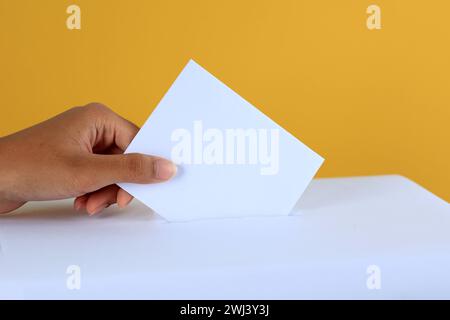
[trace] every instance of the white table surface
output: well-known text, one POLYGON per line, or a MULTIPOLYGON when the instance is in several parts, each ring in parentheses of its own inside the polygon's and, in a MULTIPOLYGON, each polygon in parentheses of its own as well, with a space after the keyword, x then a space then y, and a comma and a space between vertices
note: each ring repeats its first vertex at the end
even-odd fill
POLYGON ((142 299, 274 299, 329 298, 348 299, 450 298, 450 209, 448 204, 408 179, 396 175, 371 177, 320 179, 314 180, 290 216, 209 220, 175 223, 167 222, 136 201, 126 210, 120 211, 113 207, 95 218, 73 212, 71 200, 51 202, 30 203, 15 213, 0 218, 0 298, 51 299, 131 298, 142 299), (66 270, 69 265, 78 265, 81 271, 81 290, 69 290, 66 285, 67 277, 66 270), (366 282, 369 276, 366 271, 372 264, 380 268, 381 289, 368 289, 366 282))

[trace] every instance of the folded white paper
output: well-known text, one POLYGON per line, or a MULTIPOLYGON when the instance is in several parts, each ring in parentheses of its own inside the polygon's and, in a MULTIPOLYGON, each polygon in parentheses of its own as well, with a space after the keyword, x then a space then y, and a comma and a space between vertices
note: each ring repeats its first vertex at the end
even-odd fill
POLYGON ((127 149, 126 153, 141 153, 161 156, 170 159, 178 165, 178 174, 168 183, 145 185, 122 183, 120 186, 169 221, 183 221, 202 218, 234 217, 264 215, 288 215, 323 162, 321 157, 197 64, 191 59, 127 149))

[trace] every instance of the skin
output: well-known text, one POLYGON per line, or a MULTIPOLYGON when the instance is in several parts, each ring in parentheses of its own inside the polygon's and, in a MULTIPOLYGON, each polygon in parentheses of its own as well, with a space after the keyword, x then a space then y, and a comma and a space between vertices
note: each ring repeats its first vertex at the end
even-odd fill
POLYGON ((167 181, 176 174, 176 166, 168 160, 154 156, 139 154, 122 154, 139 130, 137 126, 116 114, 104 105, 97 103, 92 103, 82 107, 75 107, 55 117, 31 127, 0 139, 0 213, 6 213, 17 209, 28 201, 54 200, 74 197, 74 209, 85 210, 91 215, 98 213, 110 205, 116 203, 123 208, 132 200, 132 196, 117 186, 116 183, 123 182, 146 184, 167 181))

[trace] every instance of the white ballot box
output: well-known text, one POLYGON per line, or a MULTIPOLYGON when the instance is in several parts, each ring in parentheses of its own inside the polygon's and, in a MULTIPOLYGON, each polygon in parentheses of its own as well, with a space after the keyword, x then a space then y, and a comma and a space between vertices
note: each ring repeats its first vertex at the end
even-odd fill
POLYGON ((450 298, 450 209, 448 204, 413 182, 400 176, 376 176, 370 177, 318 179, 313 181, 290 216, 220 219, 170 223, 164 220, 136 201, 125 210, 110 208, 98 216, 91 217, 72 211, 72 201, 30 203, 13 214, 0 217, 0 298, 49 299, 325 299, 351 299, 450 298))

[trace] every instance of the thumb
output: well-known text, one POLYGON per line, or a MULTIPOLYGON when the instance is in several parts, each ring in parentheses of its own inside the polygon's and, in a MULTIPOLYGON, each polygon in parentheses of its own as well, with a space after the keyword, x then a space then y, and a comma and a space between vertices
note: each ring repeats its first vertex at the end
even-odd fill
POLYGON ((89 167, 93 180, 93 188, 96 189, 112 184, 121 182, 142 184, 162 182, 170 179, 177 173, 177 167, 170 161, 159 157, 135 153, 128 154, 112 155, 103 155, 95 154, 91 156, 89 167))

